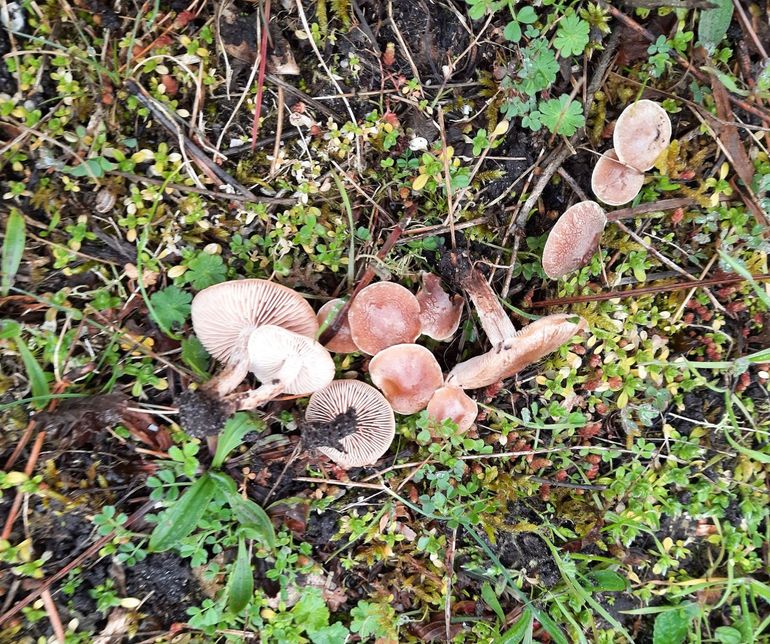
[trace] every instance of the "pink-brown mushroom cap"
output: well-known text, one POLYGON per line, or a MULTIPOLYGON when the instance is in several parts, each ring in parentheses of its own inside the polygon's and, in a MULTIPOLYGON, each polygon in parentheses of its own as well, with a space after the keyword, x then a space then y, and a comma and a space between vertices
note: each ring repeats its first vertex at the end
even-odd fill
POLYGON ((428 404, 427 409, 428 415, 433 419, 440 421, 450 419, 457 425, 460 432, 466 432, 473 424, 478 414, 478 404, 458 386, 445 386, 436 390, 428 404))
MULTIPOLYGON (((329 350, 338 353, 354 353, 360 351, 352 339, 347 313, 346 313, 338 330, 334 336, 324 345, 329 350)), ((331 313, 335 310, 339 310, 344 304, 344 300, 338 298, 331 300, 323 305, 319 310, 317 314, 318 326, 322 326, 331 313)))
POLYGON ((459 326, 463 307, 463 298, 458 295, 449 296, 444 290, 439 277, 431 273, 425 273, 421 274, 422 286, 416 295, 420 308, 421 333, 439 341, 449 340, 457 330, 459 326))
POLYGON ((373 357, 369 365, 369 370, 372 381, 383 393, 395 411, 401 414, 410 414, 418 412, 425 408, 436 390, 443 384, 443 376, 439 365, 431 351, 422 346, 414 344, 400 344, 386 348, 373 357))
POLYGON ((370 355, 374 355, 386 348, 394 345, 413 342, 420 335, 420 306, 414 295, 401 285, 389 282, 381 282, 367 286, 361 290, 351 304, 348 314, 348 321, 351 331, 351 336, 358 349, 370 355))
POLYGON ((318 330, 315 312, 300 294, 282 285, 259 279, 245 279, 220 283, 202 290, 192 300, 191 313, 194 331, 206 350, 217 360, 232 364, 240 362, 247 358, 247 346, 251 332, 259 326, 267 324, 278 326, 307 337, 314 338, 318 330))
POLYGON ((620 161, 637 169, 642 172, 651 169, 660 155, 668 146, 671 140, 672 128, 670 119, 667 113, 658 103, 646 99, 642 99, 626 107, 618 118, 615 127, 613 137, 614 148, 620 161))
POLYGON ((620 206, 633 200, 640 192, 644 182, 644 174, 627 165, 620 163, 614 149, 610 149, 601 156, 594 167, 591 182, 592 190, 598 199, 611 206, 620 206))
POLYGON ((606 212, 594 201, 583 201, 572 206, 565 211, 550 231, 543 251, 542 264, 546 275, 554 280, 578 269, 588 263, 596 251, 607 221, 606 212))
POLYGON ((340 440, 345 452, 323 445, 317 449, 343 468, 360 467, 373 464, 387 451, 395 435, 395 419, 392 407, 379 391, 365 383, 354 380, 335 380, 326 387, 314 393, 310 398, 305 416, 306 420, 312 422, 329 422, 352 407, 356 413, 356 431, 340 440))
POLYGON ((447 385, 452 385, 466 389, 474 389, 490 385, 511 376, 559 348, 573 337, 586 328, 586 322, 578 316, 566 314, 555 314, 540 319, 525 327, 514 336, 486 353, 458 364, 451 370, 446 379, 447 385))

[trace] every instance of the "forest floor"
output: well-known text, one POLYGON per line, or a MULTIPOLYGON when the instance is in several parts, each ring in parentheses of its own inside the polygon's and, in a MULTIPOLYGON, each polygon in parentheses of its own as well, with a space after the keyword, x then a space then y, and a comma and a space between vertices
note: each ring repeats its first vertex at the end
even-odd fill
MULTIPOLYGON (((767 289, 770 204, 770 8, 766 0, 540 0, 529 4, 508 0, 223 0, 22 0, 0 4, 0 228, 3 232, 0 330, 0 642, 509 642, 770 642, 770 293, 767 289), (295 452, 306 397, 285 397, 227 422, 228 441, 196 435, 180 421, 180 396, 219 370, 193 333, 189 310, 196 292, 225 280, 262 277, 298 290, 316 310, 330 298, 350 296, 363 279, 392 280, 416 292, 422 271, 438 272, 442 258, 455 249, 466 252, 520 328, 546 314, 567 313, 586 319, 586 333, 499 384, 470 392, 481 412, 467 434, 418 414, 397 417, 396 440, 374 466, 342 470, 312 450, 295 452), (615 210, 588 265, 557 280, 547 278, 540 260, 547 235, 565 209, 592 196, 591 171, 600 154, 612 147, 614 125, 623 108, 642 98, 660 103, 672 121, 672 137, 633 201, 615 210), (153 543, 165 516, 175 527, 153 543)), ((468 302, 459 332, 446 343, 421 338, 445 371, 490 347, 468 302)), ((367 355, 335 354, 338 377, 369 379, 367 355)))

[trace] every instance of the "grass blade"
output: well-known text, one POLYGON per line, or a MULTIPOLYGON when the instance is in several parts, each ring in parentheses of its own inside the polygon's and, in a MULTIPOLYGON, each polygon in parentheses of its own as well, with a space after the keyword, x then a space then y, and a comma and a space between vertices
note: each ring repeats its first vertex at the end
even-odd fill
POLYGON ((2 250, 2 255, 0 292, 3 296, 7 295, 20 265, 25 245, 26 234, 24 217, 18 210, 12 209, 7 220, 4 240, 2 250))
POLYGON ((170 549, 195 529, 214 495, 216 488, 214 481, 205 473, 169 508, 160 515, 160 519, 150 537, 149 544, 150 550, 158 552, 170 549))

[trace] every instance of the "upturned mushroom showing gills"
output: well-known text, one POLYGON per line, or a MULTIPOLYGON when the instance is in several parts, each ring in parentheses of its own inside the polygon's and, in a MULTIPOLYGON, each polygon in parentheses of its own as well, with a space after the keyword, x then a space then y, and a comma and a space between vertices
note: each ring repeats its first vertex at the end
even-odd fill
MULTIPOLYGON (((343 320, 337 331, 324 346, 329 350, 338 353, 354 353, 360 351, 352 339, 347 313, 346 313, 343 320)), ((317 319, 320 326, 322 327, 331 314, 333 316, 331 321, 336 318, 344 304, 344 300, 340 299, 333 299, 323 305, 319 310, 317 314, 317 319)))
POLYGON ((248 342, 248 358, 249 370, 263 383, 258 389, 244 393, 232 394, 230 398, 238 409, 254 409, 283 393, 295 395, 312 393, 326 386, 332 381, 335 371, 334 363, 329 353, 324 347, 314 340, 274 325, 262 325, 251 332, 248 342))
POLYGON ((390 447, 395 434, 395 419, 393 409, 381 393, 366 383, 353 380, 337 380, 313 394, 310 398, 305 415, 307 426, 303 427, 303 443, 307 448, 314 447, 343 468, 360 467, 376 463, 390 447))
POLYGON ((496 345, 513 335, 517 331, 500 303, 495 293, 484 276, 474 268, 466 252, 451 252, 446 254, 442 260, 442 275, 451 277, 451 280, 469 296, 474 305, 481 325, 491 344, 496 345))
POLYGON ((603 154, 594 167, 591 182, 592 190, 598 199, 604 203, 613 206, 620 206, 633 200, 640 192, 644 182, 644 174, 633 168, 620 162, 614 150, 610 149, 603 154))
POLYGON ((420 309, 421 334, 439 341, 445 341, 450 339, 458 329, 463 310, 463 298, 457 295, 450 296, 444 291, 439 277, 431 273, 421 273, 422 285, 416 296, 420 309))
POLYGON ((466 394, 459 386, 444 386, 436 390, 428 404, 427 409, 429 417, 439 422, 449 418, 457 425, 460 432, 466 432, 473 424, 478 414, 478 404, 466 394))
POLYGON ((191 313, 194 332, 209 354, 226 365, 225 371, 206 384, 206 389, 222 396, 235 389, 246 376, 249 369, 248 345, 251 333, 261 325, 274 325, 309 338, 314 338, 318 330, 318 324, 314 311, 301 295, 284 286, 260 279, 247 279, 220 283, 200 291, 193 299, 191 313))
POLYGON ((371 380, 383 393, 395 411, 401 414, 412 414, 425 409, 433 394, 443 383, 442 371, 432 352, 422 346, 414 344, 398 344, 385 349, 373 357, 369 365, 371 380))
POLYGON ((606 213, 597 202, 583 201, 572 206, 565 211, 550 231, 543 251, 542 260, 543 269, 548 277, 556 279, 575 271, 587 264, 596 251, 607 221, 606 213))
POLYGON ((348 321, 353 341, 363 353, 374 355, 386 348, 394 345, 413 342, 420 334, 420 306, 414 295, 404 287, 390 282, 381 282, 364 287, 353 300, 348 311, 348 321))
POLYGON ((660 155, 668 146, 671 140, 672 128, 670 119, 666 111, 656 102, 644 99, 636 102, 626 107, 618 118, 614 129, 613 138, 614 149, 620 161, 642 172, 651 169, 660 155))
POLYGON ((557 314, 544 317, 525 327, 513 337, 486 353, 458 364, 451 370, 446 379, 446 384, 466 389, 475 389, 493 384, 511 376, 559 348, 573 337, 586 328, 586 321, 577 316, 566 314, 557 314))

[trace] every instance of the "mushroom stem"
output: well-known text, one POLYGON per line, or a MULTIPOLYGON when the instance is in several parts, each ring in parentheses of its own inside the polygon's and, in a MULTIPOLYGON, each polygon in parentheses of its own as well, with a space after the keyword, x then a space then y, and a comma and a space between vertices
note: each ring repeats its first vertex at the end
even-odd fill
POLYGON ((249 366, 247 361, 240 361, 239 362, 228 364, 225 369, 204 384, 201 389, 207 393, 212 394, 220 398, 230 393, 245 379, 248 374, 249 366))
POLYGON ((284 386, 281 380, 273 383, 265 384, 256 389, 241 393, 234 394, 227 397, 227 402, 234 406, 235 411, 253 410, 272 400, 284 391, 284 386))
POLYGON ((473 267, 466 253, 459 253, 451 252, 448 257, 451 268, 451 276, 456 284, 464 290, 471 299, 476 309, 480 323, 491 344, 496 346, 516 333, 515 327, 500 303, 497 296, 482 274, 473 267))

